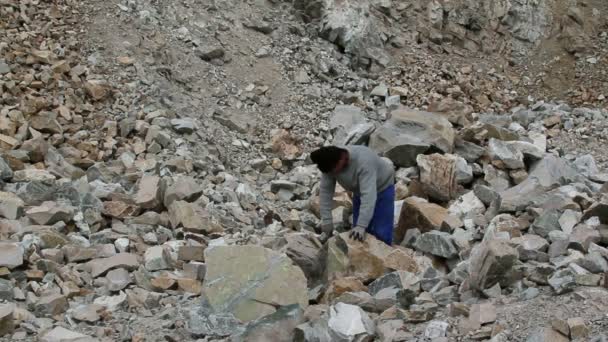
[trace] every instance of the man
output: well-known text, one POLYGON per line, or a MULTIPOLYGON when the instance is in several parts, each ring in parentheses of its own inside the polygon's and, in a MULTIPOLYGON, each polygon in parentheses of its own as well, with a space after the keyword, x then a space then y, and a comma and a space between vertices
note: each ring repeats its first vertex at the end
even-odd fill
POLYGON ((332 146, 326 146, 311 153, 310 157, 322 173, 320 187, 320 206, 323 234, 327 237, 331 236, 334 228, 332 219, 333 199, 336 181, 345 189, 354 193, 353 204, 353 227, 350 237, 363 242, 367 232, 389 245, 392 245, 395 188, 394 183, 394 169, 392 165, 378 156, 374 151, 364 146, 350 146, 343 148, 332 146))

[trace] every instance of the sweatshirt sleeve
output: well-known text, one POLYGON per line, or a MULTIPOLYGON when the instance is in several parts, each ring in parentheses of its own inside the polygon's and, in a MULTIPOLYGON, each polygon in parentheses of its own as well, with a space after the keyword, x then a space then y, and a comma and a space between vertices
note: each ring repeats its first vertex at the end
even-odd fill
POLYGON ((376 173, 377 171, 373 168, 363 168, 360 172, 358 176, 360 192, 361 202, 357 225, 367 229, 372 219, 374 214, 377 196, 376 173))
POLYGON ((333 224, 333 219, 332 215, 333 203, 334 191, 335 193, 336 180, 332 177, 324 174, 321 176, 320 187, 320 212, 323 225, 328 225, 333 224))

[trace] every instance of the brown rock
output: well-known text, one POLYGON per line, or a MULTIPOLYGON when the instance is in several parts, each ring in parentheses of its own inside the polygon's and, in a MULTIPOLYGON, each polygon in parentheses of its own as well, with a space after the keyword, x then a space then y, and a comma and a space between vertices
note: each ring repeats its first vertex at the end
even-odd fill
POLYGON ((207 246, 181 246, 178 251, 178 260, 187 261, 204 261, 204 252, 207 246))
POLYGON ((85 83, 85 88, 88 94, 93 100, 98 101, 105 99, 111 95, 111 88, 107 82, 99 80, 90 80, 85 83))
POLYGON ((584 320, 579 317, 575 317, 577 318, 571 318, 567 320, 570 332, 570 337, 574 340, 578 340, 586 338, 589 334, 590 330, 589 329, 585 324, 584 320))
POLYGON ((293 160, 300 156, 302 152, 298 142, 291 136, 289 132, 283 129, 272 132, 272 136, 271 143, 272 149, 281 159, 286 160, 293 160))
POLYGON ((108 201, 103 203, 104 207, 103 211, 102 211, 104 215, 114 218, 123 219, 132 216, 136 216, 140 213, 140 208, 134 204, 130 204, 117 200, 112 201, 108 201))
POLYGON ((157 207, 161 204, 159 182, 160 184, 160 178, 157 176, 144 175, 141 179, 137 187, 137 192, 134 198, 135 203, 140 207, 144 209, 153 209, 157 207))
POLYGON ((409 198, 405 199, 401 210, 396 230, 395 230, 393 242, 398 245, 403 239, 408 229, 418 228, 423 233, 433 230, 440 230, 443 222, 448 214, 448 210, 436 204, 430 203, 422 198, 414 197, 409 198))
POLYGON ((15 306, 11 302, 6 304, 0 304, 0 337, 10 334, 14 331, 15 325, 14 312, 15 306))
POLYGON ((441 202, 446 202, 456 197, 457 188, 456 175, 456 167, 457 157, 448 154, 442 155, 437 153, 430 155, 420 155, 416 158, 420 171, 420 180, 426 193, 431 198, 441 202))
POLYGON ((0 148, 3 150, 11 150, 18 146, 20 142, 16 139, 10 136, 4 134, 0 134, 0 148))
POLYGON ((212 220, 210 214, 196 203, 190 203, 183 201, 174 201, 169 208, 169 217, 171 225, 174 229, 181 226, 187 231, 197 233, 207 233, 222 232, 223 230, 222 226, 212 220))
POLYGON ((175 287, 174 286, 177 284, 177 281, 174 279, 166 277, 158 277, 151 279, 150 283, 153 289, 159 291, 165 291, 175 287))
POLYGON ((570 336, 570 329, 567 321, 560 319, 553 319, 551 322, 551 327, 565 336, 570 336))
POLYGON ((341 295, 347 292, 367 292, 367 287, 358 279, 354 277, 346 277, 342 278, 337 278, 332 280, 329 284, 324 296, 323 303, 330 303, 341 295))
POLYGON ((180 177, 175 180, 175 182, 166 188, 164 196, 164 203, 165 207, 169 208, 173 202, 178 201, 194 202, 201 196, 203 191, 201 187, 194 178, 190 177, 180 177))
POLYGON ((470 309, 469 319, 481 325, 494 322, 496 319, 496 309, 492 303, 486 302, 488 303, 473 304, 470 309))
POLYGON ((182 278, 178 279, 178 289, 184 292, 191 293, 196 295, 200 295, 202 290, 202 282, 195 279, 182 278))
POLYGON ((59 134, 63 133, 63 129, 61 125, 57 120, 57 114, 53 112, 44 111, 37 114, 29 118, 29 122, 31 127, 42 133, 59 134))
POLYGON ((48 171, 39 169, 26 169, 24 170, 14 171, 13 182, 29 182, 33 181, 48 182, 52 182, 56 180, 56 177, 48 171))
POLYGON ((411 262, 398 263, 394 261, 395 254, 393 254, 395 249, 378 240, 369 233, 363 243, 349 238, 349 231, 334 237, 328 241, 328 250, 326 272, 326 276, 328 280, 352 276, 357 278, 364 283, 372 281, 383 275, 391 269, 387 266, 399 267, 405 270, 417 269, 415 262, 411 262))

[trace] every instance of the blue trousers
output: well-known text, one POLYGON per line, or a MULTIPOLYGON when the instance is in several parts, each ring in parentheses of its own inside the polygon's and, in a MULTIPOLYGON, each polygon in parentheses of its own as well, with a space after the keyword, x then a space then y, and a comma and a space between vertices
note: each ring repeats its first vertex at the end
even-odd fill
MULTIPOLYGON (((391 185, 377 195, 373 217, 368 227, 366 227, 366 232, 372 235, 381 241, 385 242, 388 246, 392 245, 394 218, 395 185, 391 185)), ((355 195, 353 199, 353 223, 356 226, 358 220, 361 202, 361 199, 359 195, 355 195)))

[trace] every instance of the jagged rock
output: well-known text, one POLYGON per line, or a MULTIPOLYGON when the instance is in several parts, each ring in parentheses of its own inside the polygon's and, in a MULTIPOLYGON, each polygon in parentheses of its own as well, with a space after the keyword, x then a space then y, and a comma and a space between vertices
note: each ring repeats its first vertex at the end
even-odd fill
POLYGON ((476 161, 483 156, 486 151, 484 148, 470 142, 457 139, 455 143, 454 153, 464 158, 468 162, 472 163, 476 161))
POLYGON ((597 202, 592 205, 586 210, 585 210, 581 220, 585 221, 593 217, 598 217, 602 224, 608 224, 608 204, 604 200, 600 200, 602 201, 597 202))
POLYGON ((469 261, 469 282, 472 287, 479 290, 484 290, 493 286, 497 283, 501 283, 501 286, 505 286, 509 281, 508 276, 511 269, 515 264, 519 257, 517 250, 510 246, 507 242, 498 240, 485 241, 473 248, 469 261))
POLYGON ((175 131, 176 132, 180 134, 191 134, 197 129, 196 125, 192 119, 190 118, 184 118, 180 119, 172 119, 170 122, 172 127, 175 131))
POLYGON ((586 255, 584 259, 577 261, 577 264, 584 268, 590 272, 596 274, 601 273, 608 272, 608 262, 600 253, 596 252, 591 252, 586 255))
POLYGON ((121 268, 117 268, 112 270, 107 273, 106 277, 107 283, 107 287, 109 291, 114 291, 114 292, 122 290, 131 283, 131 279, 129 273, 126 269, 121 268))
POLYGON ((449 233, 438 231, 432 231, 425 233, 416 239, 414 246, 417 250, 437 256, 450 259, 458 255, 458 251, 455 245, 455 243, 452 237, 449 233))
POLYGON ((394 233, 394 243, 400 243, 404 239, 406 232, 410 229, 417 228, 422 232, 427 232, 433 230, 439 230, 442 224, 448 215, 448 211, 444 208, 438 205, 417 197, 410 197, 405 200, 401 209, 397 226, 394 233))
POLYGON ((207 301, 204 298, 201 304, 193 306, 189 313, 190 318, 189 325, 189 330, 192 335, 196 337, 203 336, 220 337, 224 337, 241 333, 244 329, 242 322, 235 318, 235 316, 231 313, 216 313, 207 301))
POLYGON ((588 227, 584 225, 580 225, 575 228, 569 237, 569 241, 568 248, 572 248, 586 253, 588 250, 591 243, 598 244, 601 240, 601 236, 599 231, 588 227))
POLYGON ((103 275, 110 270, 117 268, 124 268, 130 270, 136 269, 139 265, 137 255, 128 253, 120 253, 111 257, 99 259, 91 260, 88 264, 91 270, 91 276, 96 277, 103 275))
POLYGON ((169 208, 169 217, 171 225, 174 229, 183 226, 184 230, 196 233, 207 233, 220 232, 223 230, 221 226, 213 221, 207 211, 206 211, 196 203, 190 203, 183 201, 174 201, 169 208))
POLYGON ((455 175, 457 184, 468 184, 472 182, 474 178, 473 167, 469 165, 465 159, 461 157, 457 157, 455 168, 456 168, 455 175))
POLYGON ((13 333, 15 327, 14 312, 15 306, 11 303, 6 304, 0 304, 0 337, 13 333))
POLYGON ((431 320, 425 329, 424 334, 425 338, 430 339, 435 339, 445 337, 447 333, 447 331, 449 327, 449 323, 441 321, 432 321, 431 320))
POLYGON ((392 112, 391 118, 382 126, 375 131, 370 138, 369 146, 373 149, 389 158, 397 167, 406 167, 415 166, 417 156, 428 151, 437 150, 447 153, 452 153, 454 142, 454 133, 451 125, 448 120, 438 114, 416 111, 402 108, 392 112))
POLYGON ((377 295, 382 290, 391 288, 399 290, 400 289, 415 288, 418 286, 420 279, 414 274, 409 272, 403 271, 398 271, 396 272, 389 273, 377 279, 369 285, 369 293, 373 296, 377 295))
POLYGON ((145 268, 149 271, 156 271, 170 268, 170 257, 168 253, 163 246, 154 246, 147 249, 144 255, 145 264, 145 268))
POLYGON ((563 213, 560 217, 558 222, 559 222, 562 232, 563 231, 568 234, 572 233, 573 228, 579 223, 583 215, 579 212, 568 209, 563 212, 563 213))
POLYGON ((18 243, 6 242, 0 242, 0 267, 7 267, 10 269, 21 266, 23 263, 24 250, 18 243))
POLYGON ((66 311, 68 307, 68 302, 66 297, 62 295, 57 294, 53 294, 42 297, 36 302, 34 310, 37 316, 54 316, 62 313, 66 311))
POLYGON ((93 323, 97 321, 101 318, 99 314, 103 309, 102 305, 94 304, 84 304, 78 306, 72 310, 70 310, 73 318, 79 321, 83 321, 93 323))
POLYGON ((52 225, 58 222, 62 222, 69 223, 73 219, 74 215, 74 208, 70 206, 63 205, 56 202, 46 201, 41 204, 40 206, 34 207, 26 211, 26 216, 34 222, 39 225, 52 225))
POLYGON ((560 229, 559 219, 561 214, 556 210, 545 210, 539 217, 535 219, 530 228, 533 233, 543 237, 547 238, 551 231, 558 230, 560 229))
POLYGON ((543 159, 532 164, 528 178, 523 182, 514 187, 500 193, 502 199, 500 209, 501 212, 512 212, 524 209, 540 197, 546 194, 546 192, 558 186, 580 181, 582 176, 565 161, 557 157, 550 155, 546 155, 543 159))
POLYGON ((6 162, 4 158, 0 157, 0 180, 6 181, 10 180, 13 176, 13 171, 9 164, 6 162))
POLYGON ((134 197, 135 204, 144 209, 153 209, 159 206, 161 202, 160 194, 160 178, 157 176, 152 176, 144 175, 140 180, 137 186, 137 191, 134 197))
POLYGON ((12 301, 14 297, 14 286, 12 282, 8 280, 0 278, 0 299, 8 301, 12 301))
POLYGON ((368 234, 365 241, 362 243, 349 238, 349 231, 334 237, 328 241, 328 251, 326 273, 328 279, 333 279, 343 277, 353 276, 365 283, 376 279, 385 274, 388 269, 399 270, 411 272, 417 272, 418 268, 417 264, 413 257, 404 253, 398 249, 394 249, 368 234))
POLYGON ((511 243, 517 244, 517 248, 519 255, 520 259, 524 261, 531 260, 538 260, 539 254, 544 253, 548 250, 549 245, 548 241, 537 235, 531 234, 527 234, 521 237, 511 239, 511 243))
POLYGON ((67 329, 60 326, 57 326, 50 331, 41 336, 39 342, 72 342, 76 341, 81 342, 95 342, 99 341, 98 339, 76 332, 67 329))
POLYGON ((128 298, 127 294, 121 291, 117 295, 113 296, 104 296, 98 297, 94 300, 94 304, 102 306, 106 310, 112 312, 116 311, 124 307, 127 303, 128 298))
POLYGON ((486 210, 484 203, 478 198, 473 191, 470 191, 453 202, 448 209, 448 213, 453 216, 457 217, 462 220, 467 219, 473 219, 475 216, 484 214, 486 210))
POLYGON ((281 129, 282 130, 273 131, 272 136, 271 142, 272 150, 283 160, 294 160, 302 154, 302 150, 298 142, 288 131, 281 129))
POLYGON ((173 202, 178 201, 195 202, 202 194, 203 190, 194 178, 187 176, 180 176, 170 185, 167 188, 164 193, 164 202, 165 207, 169 208, 173 202))
POLYGON ((207 268, 202 293, 216 313, 233 313, 235 317, 243 321, 251 321, 275 312, 275 305, 299 304, 303 309, 308 305, 308 299, 307 280, 299 267, 293 265, 291 260, 286 256, 258 246, 248 245, 244 246, 220 246, 208 248, 205 253, 207 268))
POLYGON ((312 235, 308 233, 296 233, 292 234, 287 234, 285 238, 287 242, 286 249, 286 253, 303 271, 310 283, 312 283, 322 275, 323 268, 321 262, 321 250, 322 244, 312 235))
POLYGON ((507 190, 511 186, 509 176, 506 171, 496 169, 495 167, 490 164, 484 165, 483 171, 484 175, 484 179, 494 191, 501 192, 507 190))
POLYGON ((100 80, 88 80, 84 85, 88 95, 95 101, 100 101, 110 96, 111 94, 111 88, 107 82, 100 80))
POLYGON ((416 159, 418 165, 420 169, 420 180, 427 195, 431 198, 441 202, 445 202, 454 198, 457 190, 456 175, 456 167, 457 157, 450 155, 433 154, 431 155, 418 155, 416 159))
POLYGON ((567 321, 570 333, 571 340, 579 340, 587 338, 590 332, 590 330, 585 324, 584 320, 580 317, 573 318, 569 318, 567 321))
POLYGON ((496 321, 497 316, 495 306, 491 303, 487 302, 485 303, 477 304, 473 304, 470 309, 469 318, 470 320, 479 324, 480 325, 496 321))
POLYGON ((567 269, 562 270, 558 271, 551 276, 548 280, 549 285, 552 287, 556 294, 562 294, 573 290, 576 285, 575 279, 574 275, 571 270, 567 269))
POLYGON ((495 161, 501 161, 505 168, 512 169, 520 169, 525 168, 523 153, 512 146, 503 141, 491 138, 488 144, 488 151, 491 158, 495 161))
POLYGON ((268 341, 285 342, 290 342, 294 341, 294 329, 303 321, 303 314, 302 310, 298 304, 294 304, 281 307, 275 312, 269 315, 249 323, 242 334, 232 337, 231 341, 264 342, 268 341))
POLYGON ((8 192, 0 192, 0 215, 5 218, 13 220, 20 218, 23 214, 23 208, 25 204, 23 200, 16 195, 12 193, 8 192))
POLYGON ((338 303, 330 308, 330 315, 328 324, 332 338, 332 341, 349 341, 358 340, 362 341, 371 338, 375 335, 375 326, 373 322, 363 310, 357 306, 342 303, 338 303))
MULTIPOLYGON (((334 137, 332 144, 335 145, 347 145, 351 131, 359 126, 365 125, 367 121, 361 109, 355 106, 337 105, 330 118, 329 125, 330 131, 334 137)), ((358 142, 357 140, 352 143, 358 142)))
POLYGON ((29 122, 31 127, 42 133, 57 134, 63 133, 62 127, 57 120, 57 114, 53 112, 43 111, 29 118, 29 122))

